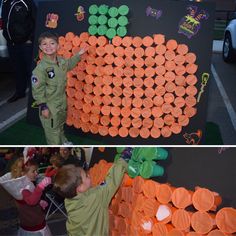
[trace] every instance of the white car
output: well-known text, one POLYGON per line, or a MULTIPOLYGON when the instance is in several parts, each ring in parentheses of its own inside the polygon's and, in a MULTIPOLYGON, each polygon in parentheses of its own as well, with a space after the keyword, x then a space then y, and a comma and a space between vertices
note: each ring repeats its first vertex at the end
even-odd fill
POLYGON ((5 37, 4 39, 2 32, 3 34, 2 26, 1 11, 1 6, 0 8, 0 58, 4 58, 8 57, 8 52, 5 37))
POLYGON ((234 19, 232 19, 226 28, 224 34, 223 51, 222 55, 224 61, 229 63, 234 61, 236 57, 236 14, 234 14, 234 19))

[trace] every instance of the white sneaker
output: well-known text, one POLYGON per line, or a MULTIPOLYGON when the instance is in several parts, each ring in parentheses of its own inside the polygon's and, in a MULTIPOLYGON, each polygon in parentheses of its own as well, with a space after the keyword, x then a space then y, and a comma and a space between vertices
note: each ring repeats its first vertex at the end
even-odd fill
POLYGON ((72 146, 74 144, 72 142, 68 141, 67 141, 63 143, 63 145, 72 146))

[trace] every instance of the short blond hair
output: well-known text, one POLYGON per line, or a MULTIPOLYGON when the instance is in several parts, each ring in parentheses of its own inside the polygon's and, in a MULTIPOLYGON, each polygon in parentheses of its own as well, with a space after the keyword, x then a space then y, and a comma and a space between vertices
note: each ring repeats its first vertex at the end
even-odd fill
POLYGON ((31 166, 34 166, 38 167, 38 163, 33 159, 28 160, 25 164, 24 162, 24 158, 22 157, 21 157, 17 159, 16 160, 11 167, 11 172, 12 178, 17 178, 22 176, 26 174, 29 170, 31 166))
POLYGON ((67 165, 65 165, 59 169, 54 179, 54 183, 53 187, 54 191, 58 193, 60 195, 65 198, 69 198, 70 199, 76 196, 77 194, 76 190, 77 188, 82 182, 81 172, 82 168, 80 167, 76 167, 75 165, 69 164, 67 165))

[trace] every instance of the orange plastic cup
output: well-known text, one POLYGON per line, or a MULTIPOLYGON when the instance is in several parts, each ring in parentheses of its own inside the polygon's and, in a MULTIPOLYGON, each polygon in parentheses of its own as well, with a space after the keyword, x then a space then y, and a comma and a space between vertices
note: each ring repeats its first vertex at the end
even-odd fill
POLYGON ((102 103, 105 105, 110 105, 111 103, 111 96, 106 95, 102 97, 102 103))
MULTIPOLYGON (((196 232, 192 231, 189 232, 185 235, 188 236, 201 236, 203 235, 196 232)), ((214 236, 213 234, 212 236, 214 236)))
POLYGON ((197 82, 198 81, 196 76, 191 74, 189 75, 187 75, 186 78, 186 82, 188 85, 192 85, 192 86, 196 84, 197 82))
POLYGON ((189 49, 188 50, 188 46, 185 44, 180 44, 178 45, 176 50, 178 54, 183 55, 187 54, 189 49))
POLYGON ((132 119, 132 126, 135 128, 140 128, 142 125, 142 119, 140 118, 136 118, 132 119))
POLYGON ((122 101, 120 97, 119 96, 115 96, 111 98, 113 99, 111 101, 113 106, 117 107, 120 106, 122 101))
POLYGON ((150 118, 144 118, 143 121, 143 125, 141 125, 145 128, 152 128, 153 126, 153 120, 150 118))
POLYGON ((81 128, 84 133, 86 133, 90 131, 90 126, 92 126, 88 123, 81 122, 81 128))
POLYGON ((114 48, 114 55, 116 55, 118 57, 123 57, 124 55, 124 49, 122 47, 118 46, 114 48))
POLYGON ((171 132, 175 134, 179 134, 182 130, 182 126, 177 123, 173 123, 170 127, 171 132))
POLYGON ((152 198, 154 199, 156 194, 157 188, 157 186, 160 184, 152 180, 148 180, 143 184, 142 189, 142 190, 144 194, 147 198, 152 198))
POLYGON ((99 133, 101 136, 105 136, 109 134, 109 132, 108 127, 104 126, 99 126, 99 133))
POLYGON ((172 218, 172 220, 171 221, 175 228, 179 230, 188 231, 190 228, 190 222, 191 216, 190 218, 190 213, 183 209, 178 209, 173 213, 172 218))
POLYGON ((166 45, 167 49, 171 50, 175 50, 177 48, 178 44, 176 40, 172 39, 171 39, 167 41, 166 45))
POLYGON ((171 201, 172 195, 172 191, 171 187, 167 184, 159 184, 156 193, 156 197, 159 202, 163 204, 166 204, 171 201))
POLYGON ((229 234, 225 234, 225 233, 218 229, 216 229, 211 231, 206 235, 209 236, 224 236, 228 235, 229 236, 229 234))
POLYGON ((149 36, 145 36, 142 41, 144 46, 146 47, 150 47, 153 43, 154 42, 153 38, 149 36))
POLYGON ((161 128, 161 135, 166 138, 170 137, 172 133, 171 128, 170 130, 169 126, 165 126, 161 128))
POLYGON ((186 82, 186 78, 183 76, 176 76, 175 79, 175 84, 181 86, 185 86, 186 82))
POLYGON ((165 36, 161 34, 155 34, 153 35, 154 43, 158 45, 160 44, 164 44, 165 40, 165 36))
POLYGON ((152 98, 147 97, 143 99, 143 105, 145 108, 149 108, 153 107, 153 102, 152 98))
POLYGON ((151 137, 154 138, 159 138, 161 134, 160 129, 158 129, 158 128, 154 126, 155 127, 151 128, 150 133, 151 137))
POLYGON ((210 232, 212 229, 214 225, 214 220, 213 216, 206 212, 202 212, 198 211, 194 213, 193 214, 191 218, 191 225, 195 232, 202 234, 206 234, 210 232))
POLYGON ((130 187, 134 186, 133 185, 133 181, 134 179, 129 176, 129 175, 125 173, 125 174, 123 178, 121 186, 130 187))
POLYGON ((122 38, 118 36, 115 36, 112 40, 112 44, 115 46, 120 46, 122 43, 122 38))
POLYGON ((173 229, 169 231, 167 235, 168 236, 184 236, 184 232, 180 231, 182 230, 175 229, 173 229))
POLYGON ((162 55, 156 55, 155 59, 155 63, 159 66, 164 64, 165 62, 165 57, 162 55))
MULTIPOLYGON (((113 116, 111 119, 111 123, 113 127, 118 127, 119 126, 121 121, 120 122, 120 117, 118 116, 113 116)), ((111 110, 112 115, 113 113, 112 108, 111 110)))
POLYGON ((140 47, 142 45, 142 41, 143 42, 141 37, 137 36, 135 37, 134 37, 132 41, 132 45, 135 47, 140 47))
POLYGON ((166 50, 165 54, 164 55, 166 60, 171 61, 173 61, 175 59, 175 55, 176 56, 174 51, 172 50, 166 50))
POLYGON ((136 193, 142 193, 143 189, 143 185, 145 182, 145 180, 140 176, 138 176, 134 178, 133 183, 133 191, 136 193))
POLYGON ((223 232, 227 234, 236 233, 236 209, 234 208, 229 207, 225 207, 223 208, 217 212, 215 220, 216 220, 216 224, 219 229, 223 232))
POLYGON ((145 50, 145 56, 150 57, 152 58, 155 54, 155 48, 153 47, 147 47, 145 50))
POLYGON ((221 203, 221 197, 218 195, 216 195, 211 191, 205 188, 202 188, 198 187, 193 194, 192 200, 194 206, 197 210, 202 211, 216 210, 217 206, 221 203))
POLYGON ((168 232, 167 229, 166 225, 161 223, 155 223, 152 228, 152 231, 153 235, 158 235, 162 236, 167 235, 168 232))
POLYGON ((175 207, 182 209, 183 209, 192 204, 192 196, 193 192, 189 191, 185 188, 183 187, 179 187, 174 190, 172 194, 172 201, 175 207))
POLYGON ((133 138, 135 138, 139 136, 140 132, 138 128, 132 127, 129 129, 129 135, 133 138))
POLYGON ((156 214, 157 209, 159 204, 154 198, 144 198, 142 206, 142 210, 143 210, 145 215, 150 217, 154 217, 156 214))
POLYGON ((165 45, 161 44, 159 45, 157 45, 155 49, 157 54, 159 55, 163 55, 166 51, 167 50, 165 45))
POLYGON ((121 120, 121 124, 123 127, 127 127, 127 128, 131 126, 131 119, 128 117, 123 117, 121 120))
POLYGON ((119 135, 124 138, 125 137, 127 137, 129 133, 127 128, 126 127, 122 127, 120 128, 119 129, 119 135))

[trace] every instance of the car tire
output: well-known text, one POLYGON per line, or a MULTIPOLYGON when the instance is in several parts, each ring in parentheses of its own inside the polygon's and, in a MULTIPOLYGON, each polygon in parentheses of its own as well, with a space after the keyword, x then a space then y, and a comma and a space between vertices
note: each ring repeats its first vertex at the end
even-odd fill
POLYGON ((223 60, 228 63, 233 62, 235 58, 234 57, 234 53, 232 45, 232 41, 230 33, 226 33, 224 39, 223 46, 223 50, 222 54, 223 56, 223 60))

